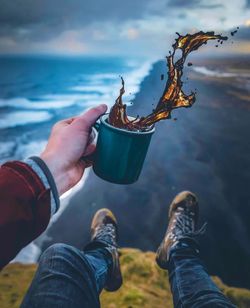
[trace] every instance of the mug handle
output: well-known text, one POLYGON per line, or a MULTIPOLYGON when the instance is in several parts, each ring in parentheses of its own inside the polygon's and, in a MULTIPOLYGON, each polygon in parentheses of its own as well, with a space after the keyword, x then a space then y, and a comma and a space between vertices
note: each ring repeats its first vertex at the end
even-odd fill
POLYGON ((94 124, 93 126, 97 131, 98 132, 100 128, 100 120, 97 120, 94 124))
MULTIPOLYGON (((99 117, 92 127, 94 127, 97 131, 98 132, 100 128, 101 123, 100 118, 101 117, 99 117)), ((110 112, 106 112, 105 114, 104 112, 104 115, 108 115, 109 113, 110 112)))

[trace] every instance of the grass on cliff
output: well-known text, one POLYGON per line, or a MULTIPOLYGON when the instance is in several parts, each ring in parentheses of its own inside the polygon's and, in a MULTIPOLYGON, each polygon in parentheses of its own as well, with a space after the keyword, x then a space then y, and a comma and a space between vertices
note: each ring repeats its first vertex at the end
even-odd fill
MULTIPOLYGON (((133 249, 121 249, 121 264, 124 282, 120 290, 113 293, 103 292, 101 296, 102 307, 107 308, 130 308, 143 307, 147 308, 158 307, 173 307, 172 302, 172 298, 167 278, 167 274, 156 266, 155 261, 155 254, 151 252, 143 252, 133 249)), ((36 265, 23 265, 18 263, 9 265, 0 273, 0 308, 18 308, 23 297, 30 283, 36 269, 36 265)), ((229 287, 222 283, 219 278, 214 277, 215 282, 219 287, 230 299, 238 308, 250 308, 250 291, 246 289, 242 289, 229 287)))

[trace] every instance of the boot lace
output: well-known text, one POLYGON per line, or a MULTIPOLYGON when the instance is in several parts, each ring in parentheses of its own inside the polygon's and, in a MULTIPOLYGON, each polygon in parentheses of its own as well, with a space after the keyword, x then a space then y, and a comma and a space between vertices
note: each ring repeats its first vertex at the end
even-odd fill
POLYGON ((176 213, 174 218, 173 223, 170 229, 169 238, 174 242, 178 241, 180 238, 185 237, 197 237, 197 236, 205 233, 206 229, 207 223, 204 223, 202 227, 199 230, 195 231, 194 228, 194 220, 195 214, 194 212, 189 210, 189 211, 185 209, 180 207, 176 213))
POLYGON ((116 231, 114 226, 112 225, 114 224, 104 224, 106 225, 101 225, 96 228, 96 233, 95 237, 97 240, 101 240, 106 242, 111 245, 117 247, 116 240, 116 231))

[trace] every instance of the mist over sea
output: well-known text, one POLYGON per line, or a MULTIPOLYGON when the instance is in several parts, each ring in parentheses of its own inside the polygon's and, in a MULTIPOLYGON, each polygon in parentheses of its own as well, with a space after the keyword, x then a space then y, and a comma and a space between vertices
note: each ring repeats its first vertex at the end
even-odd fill
MULTIPOLYGON (((139 182, 132 185, 117 185, 106 182, 96 177, 91 168, 77 188, 61 200, 61 209, 55 217, 47 232, 19 255, 18 260, 31 262, 37 259, 41 250, 56 242, 63 242, 81 248, 88 242, 90 222, 95 211, 102 207, 107 207, 113 210, 118 219, 120 230, 120 245, 155 251, 166 229, 168 205, 176 194, 182 190, 191 190, 198 195, 201 211, 201 222, 208 221, 207 233, 200 239, 203 257, 210 273, 218 275, 229 284, 250 287, 250 226, 249 222, 250 210, 250 145, 249 141, 250 121, 250 57, 230 57, 204 59, 194 58, 192 67, 187 67, 183 78, 186 91, 197 90, 197 101, 192 108, 173 111, 173 119, 161 122, 157 125, 139 182)), ((0 162, 12 159, 21 159, 40 152, 45 145, 51 127, 57 120, 80 113, 85 109, 98 103, 106 103, 112 105, 119 92, 120 85, 119 74, 124 77, 126 84, 126 102, 135 101, 128 109, 131 115, 143 115, 151 111, 157 102, 165 85, 166 77, 166 65, 163 60, 153 64, 137 60, 110 58, 57 59, 53 58, 0 58, 0 162), (165 74, 165 79, 161 80, 161 74, 165 74)))

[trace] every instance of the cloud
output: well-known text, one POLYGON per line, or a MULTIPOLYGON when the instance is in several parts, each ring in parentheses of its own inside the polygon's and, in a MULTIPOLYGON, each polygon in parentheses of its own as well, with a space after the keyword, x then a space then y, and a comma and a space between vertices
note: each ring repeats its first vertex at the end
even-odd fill
POLYGON ((79 34, 78 32, 74 31, 64 31, 60 36, 53 40, 47 41, 46 45, 37 43, 36 45, 37 51, 42 52, 46 52, 53 53, 57 52, 63 54, 83 54, 87 52, 88 50, 88 45, 80 39, 79 34), (45 50, 44 49, 45 46, 45 50))
POLYGON ((60 25, 64 27, 76 27, 80 25, 88 24, 94 21, 99 21, 113 20, 120 21, 142 17, 147 11, 149 0, 144 0, 143 3, 139 0, 127 1, 121 1, 118 6, 117 0, 110 0, 100 1, 94 0, 90 1, 74 0, 35 0, 37 1, 29 0, 15 0, 17 1, 0 0, 0 26, 19 27, 23 27, 33 25, 55 26, 60 25))
POLYGON ((174 1, 169 1, 168 4, 169 7, 177 7, 181 8, 185 7, 185 8, 189 7, 187 8, 193 7, 191 8, 199 6, 202 1, 203 0, 193 0, 189 1, 183 0, 176 0, 174 1))
POLYGON ((194 29, 207 31, 212 30, 221 32, 243 24, 249 15, 250 9, 246 9, 250 0, 240 0, 231 3, 227 0, 213 0, 209 2, 204 0, 143 0, 129 0, 118 2, 114 0, 94 0, 90 1, 78 0, 17 0, 13 1, 5 0, 0 0, 0 53, 40 53, 93 54, 98 53, 125 54, 164 55, 173 38, 176 31, 186 33, 194 29))
POLYGON ((50 39, 63 33, 61 32, 81 29, 93 23, 99 23, 111 22, 119 24, 127 20, 132 20, 142 18, 148 11, 148 4, 151 0, 144 0, 143 3, 139 0, 127 1, 122 1, 118 4, 116 0, 107 0, 103 1, 97 0, 88 1, 76 0, 26 0, 18 0, 12 1, 4 0, 0 0, 0 36, 10 36, 20 41, 30 40, 39 41, 50 39))
POLYGON ((128 39, 130 40, 134 40, 138 38, 140 34, 139 33, 138 29, 131 27, 129 28, 124 31, 123 30, 122 36, 124 36, 128 39))
POLYGON ((202 8, 207 9, 212 9, 216 8, 223 7, 223 4, 219 3, 207 3, 207 1, 199 0, 192 0, 188 1, 184 0, 175 0, 173 1, 169 1, 168 6, 171 7, 185 8, 200 9, 202 8))

